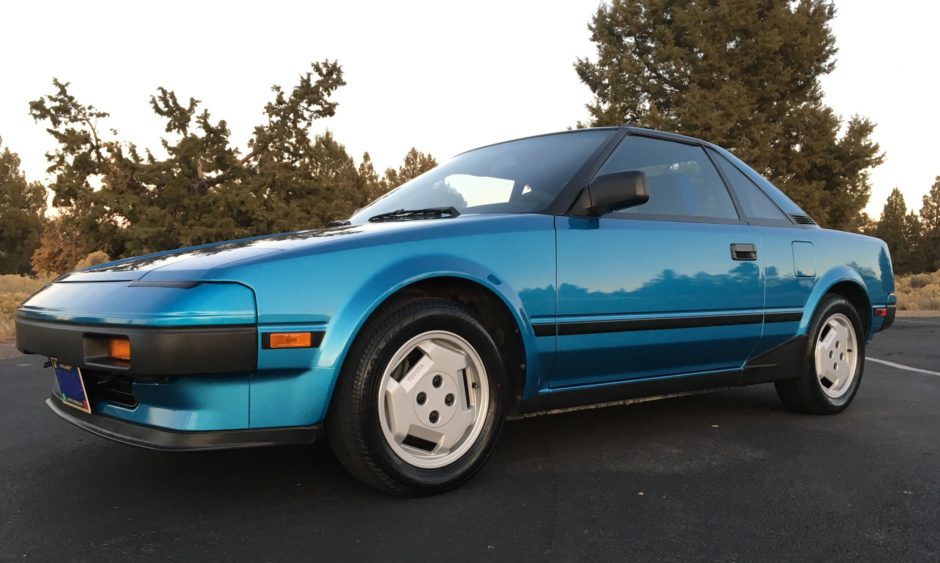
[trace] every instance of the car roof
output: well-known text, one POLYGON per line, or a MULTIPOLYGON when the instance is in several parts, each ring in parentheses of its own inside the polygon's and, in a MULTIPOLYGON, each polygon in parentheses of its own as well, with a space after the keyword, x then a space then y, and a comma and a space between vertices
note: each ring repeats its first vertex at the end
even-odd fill
POLYGON ((473 148, 456 154, 456 156, 482 149, 523 140, 556 135, 573 134, 590 131, 596 131, 600 130, 615 131, 625 130, 632 134, 637 134, 651 136, 686 143, 713 147, 717 147, 714 144, 700 139, 676 133, 627 125, 622 125, 618 126, 609 126, 585 128, 573 129, 526 136, 488 144, 473 148))

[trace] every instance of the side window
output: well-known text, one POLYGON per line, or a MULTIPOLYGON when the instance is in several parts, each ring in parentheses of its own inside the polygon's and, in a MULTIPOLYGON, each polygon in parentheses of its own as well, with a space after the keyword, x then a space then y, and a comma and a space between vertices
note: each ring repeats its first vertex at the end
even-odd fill
POLYGON ((787 225, 792 224, 788 218, 767 195, 742 172, 724 157, 716 152, 710 150, 710 153, 727 179, 738 198, 744 212, 747 218, 783 221, 787 225))
POLYGON ((675 142, 630 135, 625 138, 602 167, 599 174, 627 171, 641 171, 645 173, 650 196, 646 204, 629 208, 617 213, 628 215, 660 215, 681 217, 735 220, 738 216, 731 197, 714 167, 702 148, 675 142))

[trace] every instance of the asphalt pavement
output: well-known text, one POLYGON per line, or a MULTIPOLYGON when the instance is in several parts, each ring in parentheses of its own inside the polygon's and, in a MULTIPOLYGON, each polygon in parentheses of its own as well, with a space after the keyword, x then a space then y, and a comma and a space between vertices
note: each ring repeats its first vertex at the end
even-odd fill
POLYGON ((191 561, 408 560, 471 561, 690 560, 755 561, 887 560, 930 561, 940 560, 940 319, 902 319, 875 339, 867 356, 907 368, 869 361, 856 402, 842 415, 826 417, 799 415, 785 411, 768 385, 652 402, 510 421, 488 466, 462 489, 438 497, 398 499, 368 489, 347 475, 323 443, 316 446, 201 453, 156 453, 109 442, 60 422, 44 405, 52 379, 40 358, 22 356, 0 360, 0 561, 137 560, 191 561))

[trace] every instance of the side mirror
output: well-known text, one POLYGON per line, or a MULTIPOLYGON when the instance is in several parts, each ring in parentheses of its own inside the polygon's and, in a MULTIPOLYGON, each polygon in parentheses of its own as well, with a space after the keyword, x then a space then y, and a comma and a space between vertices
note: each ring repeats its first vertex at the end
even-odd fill
POLYGON ((587 211, 589 215, 600 216, 618 210, 646 203, 649 199, 645 173, 640 171, 625 171, 598 176, 592 181, 586 190, 589 199, 587 211))

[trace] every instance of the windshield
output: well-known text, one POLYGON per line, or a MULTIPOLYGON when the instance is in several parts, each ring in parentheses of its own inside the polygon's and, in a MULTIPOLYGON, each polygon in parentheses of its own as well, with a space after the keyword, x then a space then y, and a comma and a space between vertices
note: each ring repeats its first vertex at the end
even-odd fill
POLYGON ((485 147, 464 153, 389 192, 357 212, 349 220, 354 224, 366 223, 370 217, 400 210, 414 210, 452 207, 462 214, 495 213, 527 213, 540 211, 548 207, 576 172, 601 145, 614 134, 614 130, 586 130, 539 136, 485 147))

